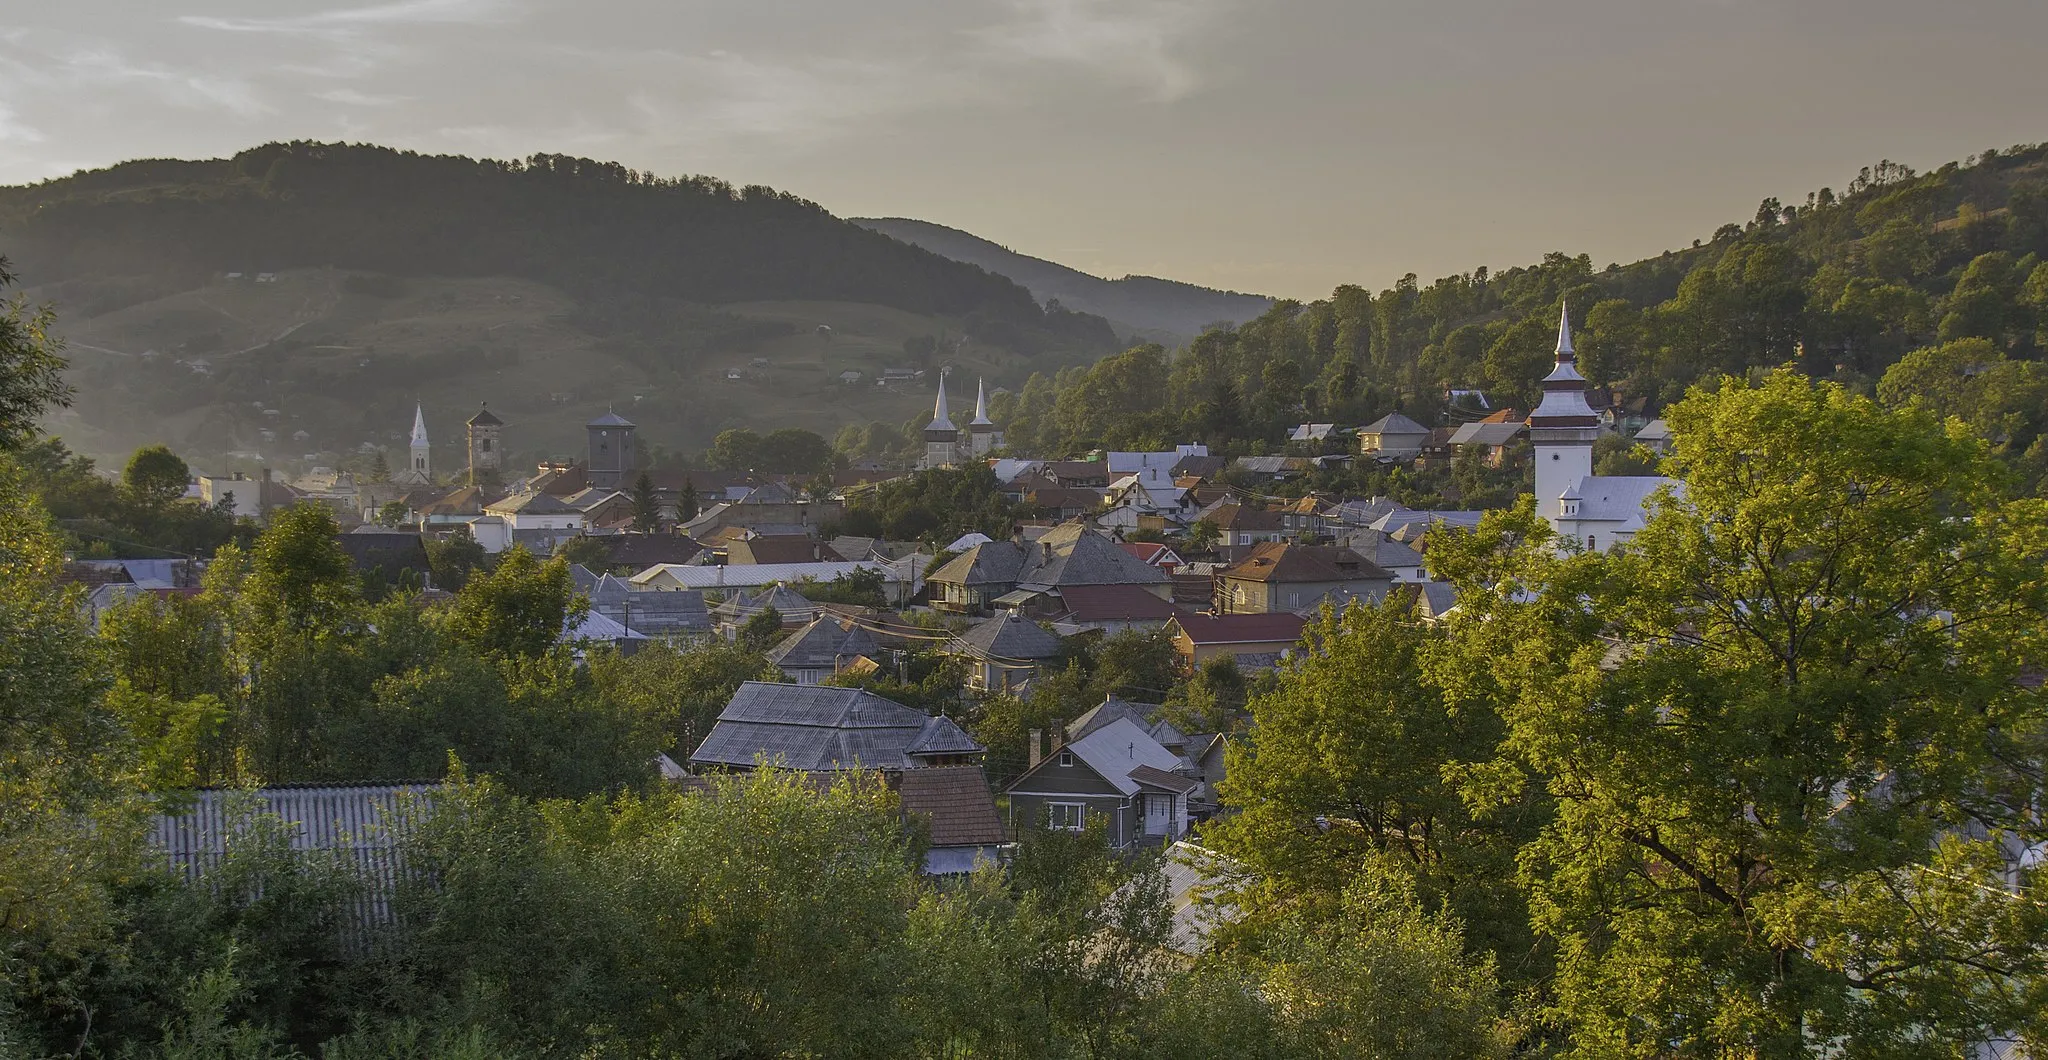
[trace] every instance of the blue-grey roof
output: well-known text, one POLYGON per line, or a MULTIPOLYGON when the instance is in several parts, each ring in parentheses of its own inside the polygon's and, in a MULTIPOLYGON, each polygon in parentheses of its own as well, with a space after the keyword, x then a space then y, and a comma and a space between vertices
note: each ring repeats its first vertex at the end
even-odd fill
POLYGON ((914 768, 920 764, 908 751, 923 737, 934 743, 951 738, 927 731, 933 717, 860 689, 746 682, 734 694, 711 731, 689 760, 694 764, 747 769, 764 762, 802 771, 914 768))
POLYGON ((917 736, 905 749, 905 755, 918 756, 978 754, 986 750, 951 719, 941 716, 931 718, 917 736))
POLYGON ((1033 622, 1014 611, 1005 611, 971 629, 947 644, 945 651, 984 659, 1035 660, 1054 658, 1062 652, 1060 638, 1046 632, 1033 622))
POLYGON ((859 656, 875 656, 880 654, 880 648, 870 633, 860 626, 843 626, 837 617, 821 616, 790 635, 766 653, 768 660, 783 669, 820 669, 837 670, 840 664, 859 656))

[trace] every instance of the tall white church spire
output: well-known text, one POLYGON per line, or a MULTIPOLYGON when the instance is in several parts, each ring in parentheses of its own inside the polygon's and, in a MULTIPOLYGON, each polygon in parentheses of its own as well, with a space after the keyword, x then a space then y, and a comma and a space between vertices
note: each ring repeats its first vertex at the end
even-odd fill
POLYGON ((1577 515, 1576 490, 1592 473, 1592 449, 1599 432, 1600 419, 1587 398, 1587 382, 1576 369, 1568 309, 1562 308, 1560 320, 1554 369, 1541 381, 1542 398, 1526 421, 1534 451, 1537 513, 1562 533, 1577 515))
POLYGON ((423 485, 431 483, 430 440, 424 420, 423 407, 416 403, 415 420, 410 437, 408 465, 397 479, 408 484, 423 485))
POLYGON ((939 383, 933 422, 926 428, 927 432, 939 431, 954 432, 958 429, 950 419, 945 381, 946 373, 942 370, 939 376, 939 383))
POLYGON ((969 426, 993 425, 993 421, 988 417, 985 380, 978 380, 977 396, 974 417, 969 426))

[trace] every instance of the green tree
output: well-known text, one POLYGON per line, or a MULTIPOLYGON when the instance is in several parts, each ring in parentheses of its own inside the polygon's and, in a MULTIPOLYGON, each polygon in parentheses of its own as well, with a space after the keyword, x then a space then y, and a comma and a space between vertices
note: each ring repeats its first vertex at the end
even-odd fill
POLYGON ((1185 537, 1186 545, 1191 552, 1206 553, 1215 547, 1220 537, 1220 528, 1212 521, 1205 518, 1198 520, 1188 527, 1185 537))
POLYGON ((1441 634, 1395 601, 1376 606, 1327 607, 1306 632, 1307 651, 1281 674, 1276 689, 1252 699, 1249 732, 1230 746, 1219 798, 1239 811, 1208 826, 1204 836, 1262 880, 1246 897, 1255 916, 1306 908, 1335 909, 1362 864, 1406 872, 1430 908, 1445 909, 1472 928, 1474 947, 1511 962, 1522 983, 1540 981, 1546 969, 1531 957, 1532 948, 1523 901, 1512 885, 1514 858, 1532 811, 1525 805, 1480 818, 1473 815, 1459 778, 1496 757, 1504 727, 1485 702, 1453 700, 1425 672, 1425 655, 1442 649, 1441 634))
POLYGON ((745 650, 755 652, 765 651, 784 638, 782 615, 779 611, 771 606, 765 608, 751 616, 737 630, 736 643, 745 650))
POLYGON ((183 496, 191 479, 188 465, 167 447, 159 444, 138 449, 131 457, 123 471, 123 484, 131 498, 145 508, 159 508, 183 496))
POLYGON ((682 762, 695 750, 741 683, 749 681, 782 682, 786 677, 758 652, 741 646, 713 643, 683 648, 656 640, 643 646, 630 656, 607 652, 592 658, 588 667, 595 686, 605 697, 629 712, 656 719, 665 731, 663 751, 682 762))
MULTIPOLYGON (((62 355, 62 343, 48 332, 55 319, 50 308, 31 310, 20 295, 0 303, 0 451, 19 449, 39 435, 38 420, 51 406, 68 406, 72 390, 62 377, 67 363, 62 355)), ((5 259, 0 257, 0 292, 17 282, 5 259)))
POLYGON ((759 468, 762 452, 762 439, 756 432, 742 427, 719 432, 706 456, 708 461, 716 468, 732 471, 747 471, 759 468))
POLYGON ((1676 1041, 1698 1051, 1780 1056, 1883 1052, 1914 1042, 1960 1042, 2040 1030, 2047 880, 2007 864, 2004 850, 2042 841, 2041 824, 2017 809, 2041 797, 2035 762, 2044 735, 2043 699, 2022 678, 2040 661, 2048 587, 2041 574, 2048 519, 2040 502, 2003 500, 2001 472, 1979 441, 1916 410, 1894 411, 1782 370, 1755 387, 1730 379, 1669 409, 1683 494, 1663 501, 1631 544, 1613 553, 1556 556, 1527 512, 1490 518, 1470 543, 1432 542, 1431 563, 1461 580, 1457 626, 1475 688, 1497 679, 1510 762, 1557 801, 1557 816, 1520 856, 1537 926, 1559 946, 1555 1015, 1571 1033, 1569 1056, 1665 1056, 1676 1041))
POLYGON ((241 587, 244 600, 256 617, 250 628, 266 635, 307 634, 335 629, 352 617, 359 602, 358 582, 350 560, 336 540, 339 529, 330 510, 318 504, 299 504, 276 512, 251 554, 248 581, 241 587))
POLYGON ((14 955, 93 942, 110 926, 110 885, 133 851, 140 829, 138 796, 126 775, 127 736, 100 696, 108 677, 80 616, 78 590, 57 587, 63 557, 47 518, 27 493, 11 459, 0 454, 0 812, 0 937, 11 957, 0 969, 0 1034, 6 1033, 9 1009, 24 987, 14 955))
POLYGON ((464 529, 449 536, 428 541, 426 547, 431 571, 438 587, 453 592, 459 592, 466 584, 471 573, 486 564, 487 554, 479 543, 464 529))
POLYGON ((830 469, 833 461, 833 448, 825 439, 813 432, 799 428, 780 428, 759 439, 757 452, 758 468, 769 473, 782 474, 803 474, 823 472, 830 469))
POLYGON ((566 558, 557 556, 544 563, 516 544, 502 553, 494 570, 471 577, 459 595, 448 617, 448 629, 460 641, 489 657, 536 657, 548 652, 588 608, 588 603, 573 592, 566 558))
POLYGON ((392 528, 397 528, 406 524, 410 510, 405 502, 395 500, 385 504, 378 510, 377 521, 380 525, 392 528))
POLYGON ((1441 1057, 1507 1057, 1518 1035, 1503 1016, 1492 958, 1467 955, 1456 919, 1424 911, 1404 872, 1368 867, 1345 891, 1334 913, 1323 917, 1297 910, 1264 930, 1252 965, 1259 995, 1280 1015, 1275 1032, 1291 1056, 1326 1058, 1370 1057, 1391 1060, 1434 1060, 1441 1057))
POLYGON ((696 518, 700 511, 701 502, 693 481, 686 480, 684 485, 677 495, 676 507, 678 523, 686 523, 696 518))
POLYGON ((643 470, 635 480, 631 496, 632 512, 632 530, 643 533, 654 533, 660 529, 661 517, 661 506, 650 476, 643 470))

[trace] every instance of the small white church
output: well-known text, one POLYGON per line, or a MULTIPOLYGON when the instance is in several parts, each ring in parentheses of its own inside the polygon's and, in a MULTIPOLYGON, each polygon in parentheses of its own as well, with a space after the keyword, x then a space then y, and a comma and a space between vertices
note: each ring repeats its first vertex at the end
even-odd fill
POLYGON ((1587 382, 1576 368, 1568 308, 1561 312, 1554 369, 1542 381, 1543 397, 1527 421, 1536 464, 1534 477, 1537 512, 1561 538, 1574 539, 1590 551, 1605 551, 1632 538, 1644 526, 1646 501, 1662 486, 1683 484, 1665 476, 1602 476, 1593 474, 1593 446, 1601 431, 1599 416, 1587 400, 1587 382))

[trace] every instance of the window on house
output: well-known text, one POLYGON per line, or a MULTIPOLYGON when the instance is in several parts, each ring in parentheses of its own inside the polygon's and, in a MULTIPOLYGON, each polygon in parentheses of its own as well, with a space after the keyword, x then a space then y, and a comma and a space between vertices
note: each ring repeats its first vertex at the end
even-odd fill
POLYGON ((1587 547, 1589 551, 1597 551, 1597 539, 1595 535, 1588 535, 1587 540, 1587 547))
POLYGON ((1062 768, 1072 768, 1074 765, 1074 758, 1072 753, 1068 751, 1061 751, 1058 757, 1058 765, 1062 768))
POLYGON ((491 441, 488 439, 481 439, 479 447, 481 452, 489 452, 491 449, 491 441))
POLYGON ((1081 831, 1084 827, 1085 805, 1080 803, 1050 803, 1047 807, 1049 828, 1072 831, 1081 831))

